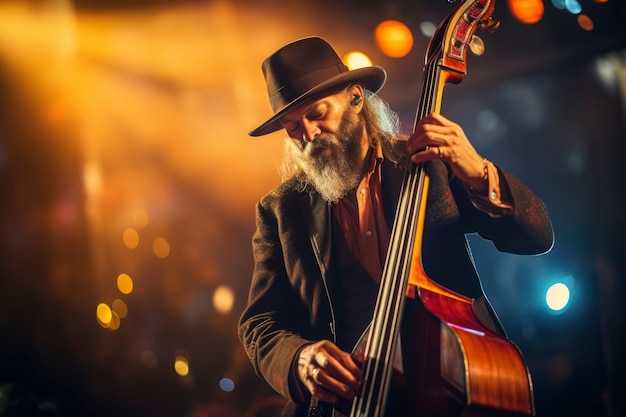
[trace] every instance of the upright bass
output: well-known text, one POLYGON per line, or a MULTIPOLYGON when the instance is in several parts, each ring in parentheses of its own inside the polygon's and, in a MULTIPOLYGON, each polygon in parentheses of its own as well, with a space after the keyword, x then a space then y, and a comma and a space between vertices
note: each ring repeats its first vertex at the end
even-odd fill
MULTIPOLYGON (((371 325, 353 351, 353 357, 362 367, 361 387, 349 407, 349 417, 460 416, 531 416, 535 414, 531 379, 520 350, 513 342, 483 325, 474 312, 472 299, 441 286, 428 277, 422 266, 421 250, 429 182, 430 162, 417 164, 409 163, 404 178, 380 288, 371 325)), ((440 24, 430 42, 425 60, 424 79, 416 119, 440 110, 444 86, 448 83, 459 84, 466 73, 466 51, 476 45, 475 33, 479 28, 491 32, 500 24, 492 18, 495 0, 465 0, 440 24)), ((338 407, 335 414, 348 415, 338 407)))

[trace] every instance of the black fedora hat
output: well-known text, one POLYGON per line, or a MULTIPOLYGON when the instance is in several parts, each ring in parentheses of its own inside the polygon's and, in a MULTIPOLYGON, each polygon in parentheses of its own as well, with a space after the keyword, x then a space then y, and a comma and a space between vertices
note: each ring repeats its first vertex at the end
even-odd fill
POLYGON ((258 127, 249 132, 249 136, 261 136, 282 129, 279 118, 289 111, 308 100, 315 99, 344 85, 357 83, 375 94, 381 89, 386 79, 386 73, 383 68, 376 66, 365 67, 353 70, 349 70, 331 46, 323 39, 319 37, 308 37, 293 42, 284 46, 264 60, 262 64, 262 69, 270 102, 274 115, 258 127))

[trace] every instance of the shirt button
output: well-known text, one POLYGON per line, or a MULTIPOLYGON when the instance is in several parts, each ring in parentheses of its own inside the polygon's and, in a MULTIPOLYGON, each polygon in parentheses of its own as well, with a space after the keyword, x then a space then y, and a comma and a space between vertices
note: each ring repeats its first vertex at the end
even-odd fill
POLYGON ((372 235, 372 231, 368 230, 366 233, 367 238, 368 237, 371 237, 372 235))

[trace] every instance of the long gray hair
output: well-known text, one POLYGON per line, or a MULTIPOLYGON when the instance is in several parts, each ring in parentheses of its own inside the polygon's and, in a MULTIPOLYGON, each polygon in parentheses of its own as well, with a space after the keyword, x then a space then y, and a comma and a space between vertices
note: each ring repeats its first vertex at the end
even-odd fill
MULTIPOLYGON (((387 102, 367 89, 364 89, 365 98, 362 110, 362 114, 369 140, 371 146, 376 146, 380 140, 385 156, 397 161, 402 155, 397 143, 407 138, 399 133, 401 126, 398 114, 392 110, 387 102)), ((283 159, 279 166, 279 172, 283 181, 301 173, 300 169, 294 161, 292 154, 294 150, 292 139, 286 136, 284 146, 283 159)))

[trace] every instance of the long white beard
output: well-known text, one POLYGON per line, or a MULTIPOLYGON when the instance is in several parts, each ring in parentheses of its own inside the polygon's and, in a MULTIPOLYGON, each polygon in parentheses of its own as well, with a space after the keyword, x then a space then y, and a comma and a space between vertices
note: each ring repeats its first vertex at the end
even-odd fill
POLYGON ((307 143, 303 149, 293 151, 293 157, 296 163, 306 175, 307 179, 327 202, 335 203, 357 187, 362 177, 363 171, 363 165, 361 145, 362 123, 359 119, 351 121, 346 111, 339 127, 337 134, 321 134, 313 142, 307 143))
POLYGON ((361 171, 360 164, 350 163, 345 156, 339 157, 333 155, 329 158, 317 158, 309 164, 302 167, 309 180, 324 199, 330 203, 335 203, 345 196, 359 184, 361 177, 361 171))

